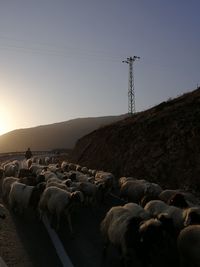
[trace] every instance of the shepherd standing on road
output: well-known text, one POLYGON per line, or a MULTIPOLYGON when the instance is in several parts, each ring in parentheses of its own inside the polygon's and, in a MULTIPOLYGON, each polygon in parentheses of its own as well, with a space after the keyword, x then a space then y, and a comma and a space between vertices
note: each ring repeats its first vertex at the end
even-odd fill
POLYGON ((26 159, 30 159, 32 157, 32 153, 29 147, 25 153, 25 157, 26 159))

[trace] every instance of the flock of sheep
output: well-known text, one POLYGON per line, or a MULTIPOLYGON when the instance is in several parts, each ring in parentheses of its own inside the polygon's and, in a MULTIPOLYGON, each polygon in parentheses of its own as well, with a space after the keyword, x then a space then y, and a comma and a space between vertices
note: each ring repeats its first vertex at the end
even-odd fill
MULTIPOLYGON (((31 208, 36 211, 40 220, 45 214, 54 228, 59 231, 62 219, 66 217, 71 234, 73 231, 73 224, 71 215, 76 206, 89 205, 96 207, 106 201, 106 195, 116 188, 119 190, 119 197, 126 202, 126 204, 110 208, 105 215, 100 224, 100 228, 104 242, 103 256, 106 262, 106 257, 109 257, 109 247, 111 246, 120 252, 121 260, 121 266, 130 267, 128 266, 140 267, 153 266, 151 267, 165 266, 196 267, 200 266, 200 208, 198 200, 193 194, 179 190, 163 189, 157 184, 145 180, 141 180, 131 177, 121 177, 117 182, 113 174, 108 172, 89 169, 86 167, 64 161, 57 163, 54 158, 46 157, 40 158, 36 156, 28 160, 18 160, 2 162, 0 168, 0 172, 2 196, 4 201, 12 211, 22 215, 26 213, 26 210, 31 208)), ((0 218, 5 218, 5 209, 3 205, 0 205, 0 218)))

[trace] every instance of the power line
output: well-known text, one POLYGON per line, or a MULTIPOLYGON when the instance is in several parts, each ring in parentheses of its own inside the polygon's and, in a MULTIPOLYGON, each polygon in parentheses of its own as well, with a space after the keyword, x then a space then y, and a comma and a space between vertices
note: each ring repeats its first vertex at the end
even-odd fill
POLYGON ((68 57, 69 56, 76 56, 79 58, 80 56, 90 58, 101 60, 106 60, 110 61, 117 62, 118 60, 119 55, 115 54, 109 54, 105 51, 96 50, 88 49, 82 47, 78 47, 65 45, 59 46, 55 44, 53 44, 42 42, 37 42, 33 41, 30 45, 28 40, 20 39, 16 39, 3 36, 0 35, 0 40, 6 40, 6 42, 4 42, 0 41, 0 49, 13 50, 13 51, 29 53, 47 54, 48 55, 68 57))

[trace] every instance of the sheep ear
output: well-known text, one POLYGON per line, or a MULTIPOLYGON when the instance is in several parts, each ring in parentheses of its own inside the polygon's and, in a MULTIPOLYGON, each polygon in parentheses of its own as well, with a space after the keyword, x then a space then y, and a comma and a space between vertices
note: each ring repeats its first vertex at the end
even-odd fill
POLYGON ((187 226, 191 224, 191 212, 189 212, 186 217, 184 221, 184 226, 187 226))
POLYGON ((74 201, 81 201, 81 199, 79 193, 80 192, 73 192, 71 195, 71 199, 74 201))
POLYGON ((187 226, 192 224, 192 218, 194 217, 195 213, 194 211, 189 210, 189 213, 188 211, 186 217, 184 221, 184 226, 187 226))
POLYGON ((159 221, 164 222, 168 220, 169 219, 169 215, 166 213, 160 213, 157 217, 159 221))
POLYGON ((194 224, 199 224, 200 222, 200 215, 197 211, 193 210, 192 210, 188 212, 184 222, 184 226, 186 226, 194 224))

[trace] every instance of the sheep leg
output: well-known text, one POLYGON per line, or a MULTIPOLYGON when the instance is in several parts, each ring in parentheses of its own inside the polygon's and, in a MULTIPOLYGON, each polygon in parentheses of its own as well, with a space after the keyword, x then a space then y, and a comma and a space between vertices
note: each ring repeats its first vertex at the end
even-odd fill
POLYGON ((101 261, 101 266, 100 264, 101 267, 105 266, 105 261, 107 257, 107 255, 108 243, 105 243, 103 247, 101 261))

